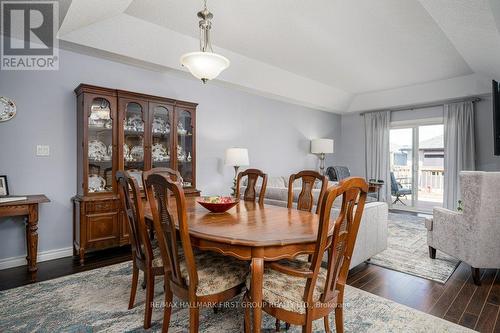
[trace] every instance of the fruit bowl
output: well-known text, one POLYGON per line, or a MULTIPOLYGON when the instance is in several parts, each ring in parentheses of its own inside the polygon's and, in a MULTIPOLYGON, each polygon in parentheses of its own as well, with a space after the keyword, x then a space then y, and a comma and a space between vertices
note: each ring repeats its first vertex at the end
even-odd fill
POLYGON ((201 197, 197 202, 202 206, 209 210, 210 212, 217 213, 221 213, 225 212, 236 205, 240 201, 232 197, 216 196, 211 196, 209 197, 201 197))

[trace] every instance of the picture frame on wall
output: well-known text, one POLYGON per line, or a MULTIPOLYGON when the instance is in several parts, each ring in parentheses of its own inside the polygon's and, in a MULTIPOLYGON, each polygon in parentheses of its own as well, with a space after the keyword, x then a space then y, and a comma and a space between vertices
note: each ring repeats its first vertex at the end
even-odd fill
POLYGON ((8 196, 9 194, 8 186, 7 177, 6 175, 0 175, 0 197, 4 196, 8 196))

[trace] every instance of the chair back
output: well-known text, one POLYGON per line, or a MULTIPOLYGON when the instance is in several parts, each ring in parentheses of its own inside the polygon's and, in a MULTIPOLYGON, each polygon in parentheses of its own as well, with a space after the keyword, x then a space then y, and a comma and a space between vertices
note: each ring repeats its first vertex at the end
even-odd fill
POLYGON ((143 207, 139 186, 135 178, 130 176, 126 171, 117 171, 115 178, 116 177, 121 205, 129 228, 129 234, 133 258, 134 261, 138 262, 153 261, 153 253, 151 243, 145 222, 143 207))
POLYGON ((259 204, 263 204, 266 190, 268 176, 259 169, 248 169, 239 173, 238 173, 236 185, 236 198, 240 198, 240 182, 243 177, 248 176, 247 185, 244 194, 244 201, 256 201, 257 196, 256 187, 259 176, 262 178, 262 182, 260 191, 259 196, 259 204))
MULTIPOLYGON (((143 178, 143 188, 146 188, 145 180, 149 175, 154 174, 163 174, 178 182, 182 185, 183 183, 183 179, 179 172, 170 168, 162 167, 156 167, 158 168, 153 168, 147 171, 145 171, 144 170, 142 180, 143 178)), ((146 198, 149 202, 149 198, 147 195, 147 190, 146 192, 146 198)), ((168 196, 167 195, 166 199, 168 203, 168 196)))
POLYGON ((394 172, 391 171, 390 173, 391 183, 391 194, 394 195, 398 192, 399 188, 397 181, 395 177, 394 172))
POLYGON ((145 177, 146 190, 149 198, 155 198, 148 203, 150 203, 153 220, 153 224, 163 262, 166 275, 170 270, 170 278, 172 282, 178 286, 186 289, 189 288, 189 293, 196 294, 196 290, 198 283, 198 278, 194 256, 190 240, 187 221, 186 202, 182 185, 172 179, 167 175, 163 173, 153 173, 145 177), (189 286, 181 275, 178 240, 175 221, 177 221, 180 239, 188 271, 189 281, 189 286), (170 191, 175 202, 167 202, 167 196, 170 191))
POLYGON ((462 171, 459 175, 460 186, 462 195, 463 207, 463 216, 470 228, 468 231, 474 234, 473 238, 480 240, 481 247, 491 249, 498 248, 498 235, 500 235, 500 172, 468 171, 462 171))
POLYGON ((294 192, 293 187, 295 180, 301 180, 302 184, 300 193, 298 197, 297 204, 297 209, 299 210, 311 212, 314 204, 313 190, 315 187, 316 180, 321 182, 321 189, 318 198, 317 204, 316 213, 319 213, 321 204, 326 190, 328 185, 328 181, 327 177, 322 175, 318 172, 309 170, 305 170, 300 172, 296 174, 292 174, 289 179, 288 192, 288 200, 287 207, 292 209, 293 205, 294 192))
POLYGON ((364 179, 359 177, 350 177, 341 181, 338 186, 332 186, 327 190, 322 202, 320 213, 320 223, 318 231, 318 236, 314 254, 312 258, 310 268, 313 272, 313 277, 307 280, 304 298, 311 303, 324 253, 328 252, 327 274, 323 293, 320 298, 320 303, 328 303, 335 299, 336 291, 342 293, 346 282, 350 263, 368 191, 368 185, 364 179), (342 196, 342 203, 340 211, 332 227, 330 218, 331 210, 334 201, 338 196, 342 196), (329 237, 329 231, 333 229, 333 235, 329 237))

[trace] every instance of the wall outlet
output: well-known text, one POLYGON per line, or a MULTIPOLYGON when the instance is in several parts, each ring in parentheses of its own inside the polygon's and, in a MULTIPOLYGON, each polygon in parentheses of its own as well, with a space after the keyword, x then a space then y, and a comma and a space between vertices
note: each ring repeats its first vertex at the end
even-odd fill
POLYGON ((36 156, 49 156, 50 154, 50 149, 49 145, 37 145, 36 148, 36 156))

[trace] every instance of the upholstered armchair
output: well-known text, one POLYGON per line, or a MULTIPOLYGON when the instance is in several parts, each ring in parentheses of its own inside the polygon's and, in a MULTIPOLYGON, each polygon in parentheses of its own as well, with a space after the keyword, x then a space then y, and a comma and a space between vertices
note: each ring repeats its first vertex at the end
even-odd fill
POLYGON ((433 219, 427 221, 428 236, 427 241, 431 258, 435 260, 436 249, 446 253, 463 261, 471 266, 473 279, 475 284, 480 285, 480 268, 500 268, 500 172, 461 171, 460 176, 460 186, 462 190, 463 212, 457 212, 442 208, 434 208, 433 219))

